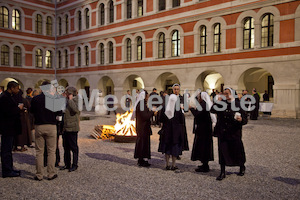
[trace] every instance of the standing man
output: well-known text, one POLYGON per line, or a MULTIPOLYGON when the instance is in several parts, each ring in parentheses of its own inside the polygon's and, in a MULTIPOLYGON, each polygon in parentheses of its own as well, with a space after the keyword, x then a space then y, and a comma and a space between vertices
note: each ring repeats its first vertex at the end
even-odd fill
POLYGON ((65 166, 61 168, 61 170, 68 169, 70 173, 71 172, 77 170, 78 166, 78 156, 79 152, 78 143, 78 133, 80 129, 79 125, 80 119, 80 112, 78 106, 78 93, 75 87, 67 87, 66 92, 65 91, 67 98, 67 103, 64 116, 64 125, 63 129, 64 131, 63 135, 64 157, 65 166), (73 155, 73 162, 71 166, 71 163, 71 151, 73 155))
POLYGON ((131 104, 131 98, 130 97, 131 93, 130 95, 130 90, 127 90, 126 98, 125 102, 125 106, 128 108, 130 108, 131 104))
POLYGON ((259 111, 259 104, 260 98, 258 94, 257 93, 256 89, 254 87, 252 91, 253 96, 255 99, 255 105, 254 103, 255 107, 254 110, 251 111, 250 115, 250 119, 252 120, 256 120, 258 119, 259 111))
MULTIPOLYGON (((31 112, 33 113, 35 121, 34 120, 35 128, 35 137, 36 159, 36 167, 37 171, 34 179, 39 181, 43 180, 44 156, 45 142, 47 147, 47 164, 48 180, 52 180, 57 178, 57 172, 55 167, 56 157, 57 134, 56 123, 56 114, 45 107, 45 100, 46 98, 43 92, 41 94, 36 96, 32 99, 31 106, 31 112)), ((45 80, 41 85, 48 85, 51 83, 45 80)))
POLYGON ((0 124, 1 144, 1 152, 2 174, 2 178, 11 177, 16 177, 20 176, 20 171, 14 170, 13 167, 13 160, 12 155, 13 141, 15 136, 21 133, 21 126, 20 113, 24 106, 23 104, 19 104, 14 100, 13 95, 19 94, 19 84, 13 81, 12 81, 7 84, 7 89, 0 97, 0 124))

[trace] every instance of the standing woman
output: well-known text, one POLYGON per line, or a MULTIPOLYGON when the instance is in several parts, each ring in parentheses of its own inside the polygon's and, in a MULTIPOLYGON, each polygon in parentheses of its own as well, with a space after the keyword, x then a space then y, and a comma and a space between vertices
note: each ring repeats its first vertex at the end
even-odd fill
POLYGON ((138 159, 138 165, 144 167, 148 167, 150 166, 149 162, 144 160, 145 158, 147 159, 151 159, 150 142, 150 135, 152 135, 151 125, 151 121, 150 120, 154 114, 154 112, 149 110, 147 103, 149 96, 147 92, 148 91, 142 91, 139 95, 135 108, 136 122, 136 127, 137 137, 135 149, 134 158, 138 159))
POLYGON ((225 166, 239 166, 240 170, 237 176, 243 176, 245 173, 245 165, 246 160, 244 146, 242 140, 242 126, 247 123, 247 116, 244 110, 241 109, 240 102, 233 96, 235 95, 234 90, 230 88, 226 88, 224 92, 226 99, 224 102, 220 96, 218 101, 223 101, 225 108, 217 102, 214 104, 211 110, 212 113, 216 113, 218 117, 218 129, 217 133, 218 139, 219 161, 221 168, 221 172, 217 179, 218 180, 223 180, 225 177, 225 166))
POLYGON ((191 111, 194 116, 194 128, 193 128, 195 135, 193 147, 192 151, 191 160, 194 161, 200 160, 201 161, 203 165, 194 170, 197 172, 209 172, 209 167, 208 162, 214 160, 213 151, 212 125, 212 120, 210 112, 209 112, 212 105, 212 103, 209 96, 206 92, 201 92, 196 98, 199 103, 201 107, 201 109, 194 108, 190 108, 191 111))
MULTIPOLYGON (((176 94, 171 94, 165 108, 162 109, 162 113, 160 117, 160 120, 163 124, 162 130, 160 132, 160 140, 159 147, 158 151, 165 154, 166 165, 165 170, 175 170, 179 168, 175 164, 177 157, 182 154, 184 143, 184 115, 182 110, 180 107, 180 101, 179 96, 175 95, 176 94), (172 166, 169 165, 170 156, 172 159, 172 166)), ((179 84, 173 85, 173 90, 179 90, 179 84)))
POLYGON ((64 130, 63 136, 64 158, 65 166, 63 166, 60 170, 69 169, 69 172, 75 171, 78 167, 78 155, 79 151, 78 146, 78 132, 80 128, 79 129, 80 112, 78 108, 78 97, 76 88, 72 87, 67 87, 66 90, 67 103, 66 106, 64 118, 64 126, 63 130, 64 130), (71 166, 71 151, 73 154, 73 163, 71 166))

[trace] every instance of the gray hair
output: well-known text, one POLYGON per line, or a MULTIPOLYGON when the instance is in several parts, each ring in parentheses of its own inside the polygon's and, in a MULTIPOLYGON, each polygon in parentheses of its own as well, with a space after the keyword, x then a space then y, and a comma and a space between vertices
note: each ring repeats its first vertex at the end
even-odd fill
POLYGON ((77 95, 77 89, 74 87, 70 86, 66 88, 66 92, 69 94, 73 94, 71 95, 75 96, 77 95))

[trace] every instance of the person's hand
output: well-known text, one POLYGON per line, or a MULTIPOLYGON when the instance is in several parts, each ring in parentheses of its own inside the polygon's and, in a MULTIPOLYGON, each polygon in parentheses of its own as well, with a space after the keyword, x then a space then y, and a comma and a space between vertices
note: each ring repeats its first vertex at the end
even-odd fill
POLYGON ((73 99, 73 94, 69 94, 68 99, 71 100, 73 99))
POLYGON ((242 117, 240 116, 235 119, 240 122, 242 121, 242 117))
POLYGON ((23 102, 22 104, 21 102, 18 106, 20 110, 23 110, 24 106, 23 102))
POLYGON ((221 95, 218 97, 218 101, 222 101, 223 99, 221 95))
POLYGON ((154 116, 157 116, 158 112, 159 111, 155 111, 154 114, 154 116))

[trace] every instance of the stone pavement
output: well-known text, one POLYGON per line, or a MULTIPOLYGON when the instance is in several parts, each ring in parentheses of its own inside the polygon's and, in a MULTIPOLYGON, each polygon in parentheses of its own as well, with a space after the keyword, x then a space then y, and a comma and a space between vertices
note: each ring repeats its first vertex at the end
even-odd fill
MULTIPOLYGON (((124 144, 107 141, 96 140, 90 137, 90 132, 96 124, 114 124, 116 117, 112 113, 111 116, 97 117, 90 116, 90 120, 81 121, 81 130, 79 134, 79 168, 76 172, 58 171, 58 178, 52 181, 44 180, 40 182, 33 180, 35 169, 35 149, 30 149, 25 152, 14 153, 14 166, 22 171, 22 177, 16 178, 0 178, 0 199, 7 199, 138 199, 269 199, 300 199, 300 120, 288 119, 261 118, 257 121, 251 121, 243 128, 243 137, 246 153, 246 175, 242 177, 237 176, 238 167, 227 167, 227 178, 220 182, 215 180, 220 172, 218 158, 216 138, 214 138, 214 145, 215 161, 210 162, 211 171, 207 173, 195 173, 194 168, 201 163, 190 161, 191 151, 183 153, 182 159, 177 164, 180 170, 176 172, 163 170, 164 166, 164 156, 157 152, 158 146, 158 128, 153 128, 153 134, 151 140, 152 159, 150 168, 142 168, 137 166, 137 162, 133 157, 134 148, 135 144, 124 144)), ((193 143, 192 124, 192 116, 187 116, 187 123, 190 149, 193 143)), ((60 143, 61 157, 63 156, 63 150, 60 143)))

